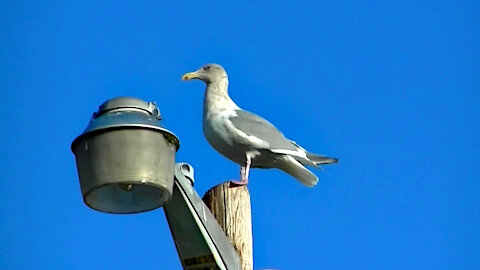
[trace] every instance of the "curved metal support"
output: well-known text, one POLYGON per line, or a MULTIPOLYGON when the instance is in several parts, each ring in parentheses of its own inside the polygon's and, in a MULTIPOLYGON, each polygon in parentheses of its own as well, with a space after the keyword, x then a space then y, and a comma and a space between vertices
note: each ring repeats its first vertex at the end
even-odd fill
POLYGON ((164 207, 165 214, 183 267, 185 270, 203 269, 240 270, 241 266, 240 260, 229 239, 225 234, 218 223, 193 187, 193 167, 185 163, 178 163, 175 167, 175 177, 173 193, 171 199, 164 207))

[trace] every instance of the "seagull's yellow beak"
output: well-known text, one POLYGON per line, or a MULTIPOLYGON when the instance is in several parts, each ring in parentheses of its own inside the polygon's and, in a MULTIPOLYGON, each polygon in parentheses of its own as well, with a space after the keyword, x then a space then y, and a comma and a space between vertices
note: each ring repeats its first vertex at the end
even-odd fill
POLYGON ((197 72, 188 72, 190 73, 185 73, 182 77, 181 79, 184 80, 189 80, 193 79, 198 78, 198 76, 197 72))

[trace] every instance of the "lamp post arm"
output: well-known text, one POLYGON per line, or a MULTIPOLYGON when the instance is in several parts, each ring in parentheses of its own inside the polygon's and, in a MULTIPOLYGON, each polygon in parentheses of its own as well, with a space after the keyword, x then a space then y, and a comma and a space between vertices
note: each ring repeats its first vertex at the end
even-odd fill
POLYGON ((183 268, 187 270, 192 269, 210 269, 233 270, 241 270, 240 258, 234 249, 230 241, 208 208, 194 189, 192 185, 193 181, 193 168, 188 164, 184 163, 180 163, 175 165, 175 177, 172 198, 164 207, 165 213, 183 268), (187 179, 188 175, 192 179, 187 179))

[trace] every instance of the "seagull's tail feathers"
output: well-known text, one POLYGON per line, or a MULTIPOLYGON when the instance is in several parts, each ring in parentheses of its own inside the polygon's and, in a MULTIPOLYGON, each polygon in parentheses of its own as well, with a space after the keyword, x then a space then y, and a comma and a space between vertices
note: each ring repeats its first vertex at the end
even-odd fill
POLYGON ((285 155, 279 159, 276 165, 277 168, 285 172, 298 180, 308 187, 312 187, 316 185, 318 181, 318 177, 306 168, 298 161, 290 155, 285 155))
POLYGON ((338 159, 336 158, 319 155, 311 153, 307 153, 307 158, 311 161, 316 165, 329 164, 337 163, 338 161, 338 159))
POLYGON ((338 159, 336 158, 324 156, 312 153, 309 152, 294 141, 290 140, 290 141, 294 146, 298 148, 301 153, 301 154, 294 155, 295 157, 301 164, 306 165, 316 166, 324 164, 330 164, 337 163, 338 159))

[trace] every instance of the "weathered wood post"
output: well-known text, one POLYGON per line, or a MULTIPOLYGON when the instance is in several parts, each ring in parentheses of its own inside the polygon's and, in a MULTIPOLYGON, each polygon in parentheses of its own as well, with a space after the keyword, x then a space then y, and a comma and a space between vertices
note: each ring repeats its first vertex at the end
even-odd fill
POLYGON ((234 186, 229 182, 218 185, 212 188, 204 195, 203 200, 215 217, 224 231, 231 241, 240 258, 242 266, 242 270, 253 270, 253 244, 251 214, 251 205, 249 192, 247 186, 234 186))

